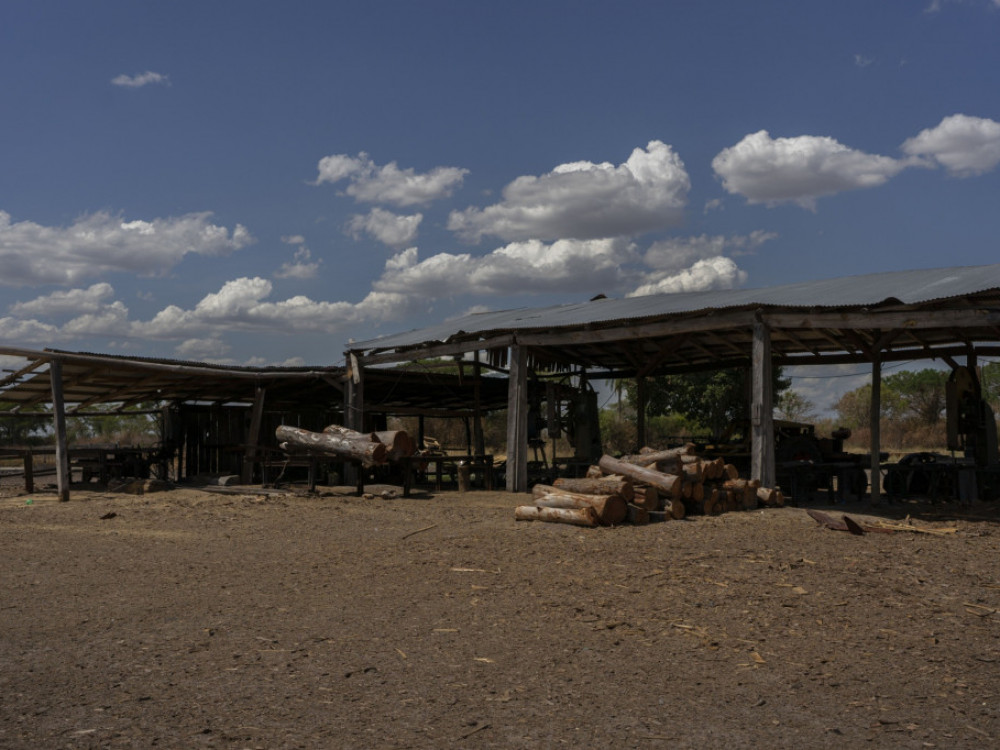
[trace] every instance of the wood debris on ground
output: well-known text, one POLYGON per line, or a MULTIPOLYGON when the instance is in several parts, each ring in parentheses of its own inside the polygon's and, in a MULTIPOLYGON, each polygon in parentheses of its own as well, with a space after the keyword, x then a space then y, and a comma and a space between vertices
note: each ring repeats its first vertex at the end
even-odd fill
POLYGON ((717 515, 724 512, 784 506, 784 495, 776 488, 762 487, 758 481, 740 477, 737 468, 721 459, 707 459, 696 454, 694 444, 666 450, 642 449, 638 454, 615 458, 606 454, 580 479, 559 478, 551 485, 537 485, 533 488, 534 504, 519 506, 515 511, 515 520, 536 520, 585 526, 611 526, 627 523, 636 525, 683 518, 687 515, 717 515))

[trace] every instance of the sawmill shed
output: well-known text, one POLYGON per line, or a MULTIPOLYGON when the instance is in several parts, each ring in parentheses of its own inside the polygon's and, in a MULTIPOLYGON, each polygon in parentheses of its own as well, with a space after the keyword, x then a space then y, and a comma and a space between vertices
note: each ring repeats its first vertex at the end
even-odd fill
MULTIPOLYGON (((183 479, 207 473, 239 475, 244 483, 261 480, 268 466, 284 460, 274 435, 277 425, 288 424, 316 431, 344 421, 345 367, 246 367, 64 351, 0 347, 0 355, 24 362, 0 378, 1 416, 35 420, 51 425, 54 439, 59 495, 68 499, 71 460, 111 462, 128 461, 133 465, 158 467, 164 476, 183 479), (161 419, 162 440, 152 447, 115 446, 107 451, 67 444, 66 419, 109 415, 152 414, 161 419)), ((389 416, 446 416, 471 420, 473 413, 467 405, 476 401, 485 409, 506 408, 507 386, 504 378, 487 378, 475 383, 458 375, 418 369, 384 368, 367 373, 369 424, 383 424, 389 416)), ((7 458, 43 455, 47 449, 0 448, 7 458)))
POLYGON ((575 372, 584 380, 635 378, 639 397, 639 443, 644 441, 643 407, 644 380, 658 375, 742 367, 752 371, 751 428, 751 474, 766 487, 774 483, 775 467, 772 414, 771 373, 774 366, 870 364, 872 375, 871 497, 876 502, 880 495, 880 383, 882 363, 937 359, 955 368, 962 366, 975 370, 977 356, 1000 356, 1000 264, 889 272, 762 288, 674 293, 616 299, 601 297, 575 304, 475 313, 423 329, 352 343, 346 353, 349 370, 345 391, 347 425, 361 430, 370 399, 368 382, 382 366, 437 357, 468 361, 477 369, 484 367, 508 373, 506 489, 519 492, 528 490, 528 381, 539 373, 575 372))

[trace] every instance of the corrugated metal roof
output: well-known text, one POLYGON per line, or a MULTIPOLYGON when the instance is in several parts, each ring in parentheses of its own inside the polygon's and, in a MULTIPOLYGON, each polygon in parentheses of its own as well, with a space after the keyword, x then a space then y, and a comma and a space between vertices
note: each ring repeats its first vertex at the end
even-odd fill
POLYGON ((472 314, 425 328, 349 344, 351 350, 391 349, 433 342, 443 342, 460 333, 470 334, 582 325, 758 306, 788 308, 825 308, 870 307, 894 301, 906 304, 916 304, 1000 289, 1000 264, 887 272, 760 288, 661 294, 620 299, 601 299, 585 302, 537 308, 524 308, 472 314))

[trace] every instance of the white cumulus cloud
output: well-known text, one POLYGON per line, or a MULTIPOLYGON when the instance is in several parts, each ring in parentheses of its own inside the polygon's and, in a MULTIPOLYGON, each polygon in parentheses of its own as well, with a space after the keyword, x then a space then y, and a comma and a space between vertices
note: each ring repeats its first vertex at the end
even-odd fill
POLYGON ((303 244, 296 249, 292 261, 286 262, 275 272, 274 277, 301 280, 315 278, 318 273, 322 260, 311 261, 311 251, 303 244))
POLYGON ((108 299, 114 297, 114 289, 109 283, 103 282, 92 285, 86 289, 75 289, 64 291, 57 291, 26 302, 14 303, 10 308, 11 313, 20 317, 31 316, 49 316, 69 314, 95 313, 101 311, 106 305, 108 299))
POLYGON ((638 257, 632 244, 625 239, 600 239, 596 240, 559 240, 550 244, 535 240, 512 243, 484 255, 440 253, 421 261, 416 248, 409 248, 390 259, 382 276, 372 287, 380 291, 434 298, 458 294, 489 295, 552 292, 583 292, 596 288, 619 288, 627 274, 622 266, 638 257))
POLYGON ((347 231, 356 238, 362 233, 368 234, 389 247, 400 249, 412 243, 418 234, 419 226, 423 219, 423 214, 419 213, 411 215, 399 215, 376 206, 366 215, 354 215, 347 224, 347 231))
POLYGON ((502 202, 481 209, 473 207, 451 213, 447 228, 476 243, 486 234, 506 240, 592 239, 635 235, 676 225, 682 218, 690 186, 690 179, 681 160, 667 144, 653 140, 644 149, 636 148, 625 162, 619 165, 581 161, 559 165, 544 176, 520 176, 504 188, 502 202))
POLYGON ((160 73, 149 71, 131 76, 124 74, 119 75, 112 79, 111 83, 116 86, 128 88, 140 88, 152 84, 164 84, 169 85, 169 77, 160 73))
POLYGON ((772 139, 765 129, 745 137, 734 146, 723 150, 713 159, 712 166, 728 192, 745 196, 749 202, 770 204, 791 203, 813 209, 817 198, 845 191, 880 186, 907 166, 909 162, 885 156, 869 154, 849 148, 832 138, 823 136, 804 136, 772 139))
POLYGON ((662 293, 670 293, 700 291, 712 289, 727 289, 734 288, 745 282, 747 275, 729 258, 720 256, 699 260, 689 268, 676 272, 665 272, 651 275, 649 280, 627 295, 631 297, 662 293))
POLYGON ((906 154, 917 157, 927 157, 943 167, 951 174, 958 177, 969 177, 983 174, 992 170, 1000 163, 1000 123, 993 120, 960 114, 955 114, 942 120, 936 127, 923 130, 916 136, 905 141, 901 148, 906 154))
POLYGON ((344 192, 361 202, 393 204, 399 206, 419 205, 450 196, 455 188, 460 186, 468 170, 455 167, 436 167, 428 172, 420 174, 411 168, 401 169, 394 161, 379 167, 364 151, 354 157, 344 154, 329 155, 318 162, 318 176, 315 184, 336 183, 346 179, 350 182, 344 192))
POLYGON ((13 222, 9 213, 0 211, 0 266, 4 269, 0 277, 0 284, 18 286, 50 283, 68 285, 109 272, 129 272, 144 276, 155 276, 168 271, 189 253, 213 256, 226 255, 251 243, 253 239, 244 226, 238 225, 232 230, 209 223, 210 213, 197 213, 163 219, 126 221, 107 212, 84 215, 68 227, 48 227, 29 221, 13 222))

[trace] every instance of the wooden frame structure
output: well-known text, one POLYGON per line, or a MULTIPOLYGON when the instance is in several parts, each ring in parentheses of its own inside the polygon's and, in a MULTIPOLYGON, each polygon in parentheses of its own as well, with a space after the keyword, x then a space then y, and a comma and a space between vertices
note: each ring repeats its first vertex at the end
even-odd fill
MULTIPOLYGON (((974 364, 978 356, 1000 356, 1000 265, 896 272, 753 290, 701 292, 614 300, 602 298, 575 305, 498 312, 469 316, 426 329, 353 344, 346 354, 351 359, 355 392, 359 394, 369 367, 435 357, 485 356, 495 366, 505 366, 509 376, 507 440, 508 446, 507 490, 527 491, 525 442, 527 409, 523 384, 530 369, 582 371, 591 379, 635 378, 641 386, 645 378, 658 375, 740 367, 752 370, 752 476, 768 486, 775 476, 770 368, 777 366, 871 363, 872 371, 872 497, 877 501, 880 495, 878 426, 881 366, 886 362, 938 359, 956 367, 959 356, 974 364)), ((354 396, 353 409, 363 414, 364 397, 354 396)))
MULTIPOLYGON (((344 382, 350 373, 342 367, 236 367, 173 360, 137 358, 63 351, 0 347, 0 356, 24 360, 24 365, 0 378, 0 400, 10 406, 0 416, 43 417, 52 424, 56 446, 57 486, 61 499, 69 499, 70 473, 66 418, 150 413, 149 404, 168 408, 179 417, 171 450, 177 451, 177 476, 208 472, 239 473, 243 483, 251 483, 277 451, 273 428, 286 422, 315 431, 356 414, 350 406, 360 391, 344 382), (95 411, 101 404, 115 404, 112 411, 95 411), (45 409, 41 414, 30 411, 41 406, 45 409)), ((479 379, 427 371, 387 370, 367 372, 367 414, 446 416, 479 414, 469 403, 492 409, 505 403, 506 383, 502 378, 479 379)))

